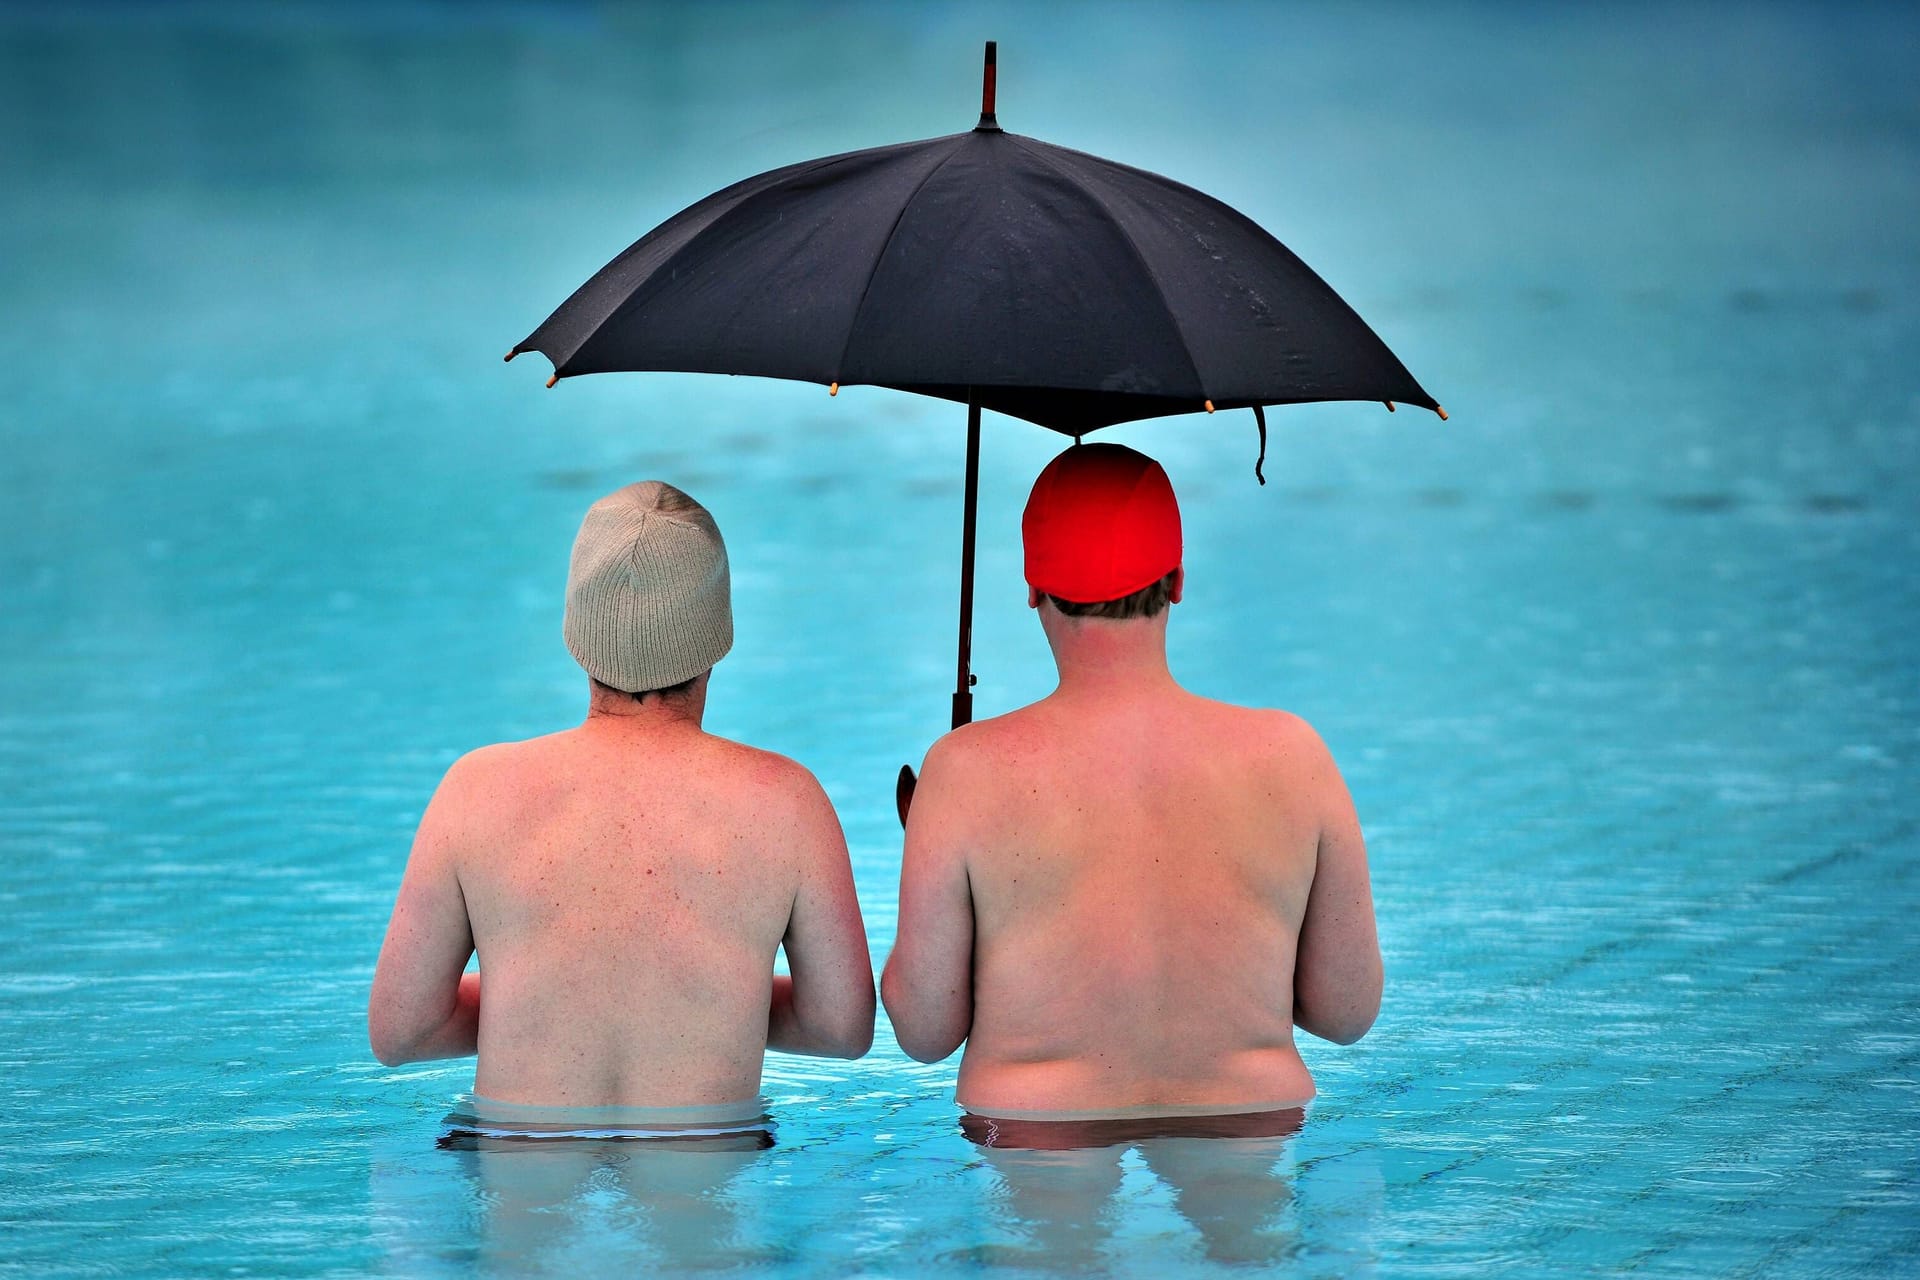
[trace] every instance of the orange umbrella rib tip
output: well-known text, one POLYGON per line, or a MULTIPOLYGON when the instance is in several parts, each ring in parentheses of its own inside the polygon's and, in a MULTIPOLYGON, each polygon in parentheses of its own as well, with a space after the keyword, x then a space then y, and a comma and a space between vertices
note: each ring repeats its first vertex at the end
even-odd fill
POLYGON ((836 381, 830 383, 829 388, 829 393, 830 397, 837 396, 840 384, 836 381))
POLYGON ((1442 421, 1447 421, 1449 416, 1443 407, 1436 404, 1435 411, 1442 421))
POLYGON ((552 389, 556 385, 559 380, 560 375, 556 371, 547 381, 545 385, 548 389, 552 389))
POLYGON ((1384 401, 1385 406, 1390 413, 1397 412, 1396 405, 1391 399, 1384 401))
POLYGON ((1213 414, 1215 411, 1215 407, 1213 403, 1210 399, 1204 401, 1205 411, 1209 414, 1213 414))
POLYGON ((521 351, 516 347, 508 351, 503 358, 503 362, 511 362, 521 351))

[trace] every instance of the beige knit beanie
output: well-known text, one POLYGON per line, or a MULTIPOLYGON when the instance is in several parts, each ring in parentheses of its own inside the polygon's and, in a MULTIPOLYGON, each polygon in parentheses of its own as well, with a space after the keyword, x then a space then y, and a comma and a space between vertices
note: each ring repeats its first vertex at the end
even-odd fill
POLYGON ((564 623, 566 645, 588 674, 605 685, 632 693, 673 686, 705 672, 730 650, 733 639, 728 560, 719 530, 709 512, 685 493, 661 481, 646 481, 624 487, 592 504, 572 549, 564 623))

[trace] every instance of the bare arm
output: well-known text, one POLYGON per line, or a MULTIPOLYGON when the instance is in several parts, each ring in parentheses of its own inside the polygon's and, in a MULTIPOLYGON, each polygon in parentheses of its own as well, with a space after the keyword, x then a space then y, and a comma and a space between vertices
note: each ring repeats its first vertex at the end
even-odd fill
POLYGON ((875 1005, 872 969, 844 836, 831 803, 812 776, 802 773, 792 835, 801 850, 801 876, 783 944, 792 976, 774 974, 768 1026, 768 1047, 788 1052, 851 1059, 862 1057, 872 1045, 875 1005))
POLYGON ((882 993, 899 1045, 910 1056, 922 1062, 936 1062, 952 1054, 969 1036, 972 1017, 973 906, 965 859, 964 796, 940 743, 928 754, 907 820, 895 944, 883 972, 882 993))
POLYGON ((463 786, 461 763, 455 763, 422 817, 380 955, 368 1005, 368 1037, 374 1056, 389 1067, 415 1061, 473 1055, 477 1050, 481 975, 462 973, 475 948, 455 865, 463 786))
POLYGON ((1308 729, 1306 772, 1323 808, 1315 874, 1299 938, 1294 977, 1294 1022, 1301 1028, 1324 1039, 1348 1045, 1368 1032, 1379 1012, 1383 976, 1364 840, 1348 790, 1324 744, 1308 729))

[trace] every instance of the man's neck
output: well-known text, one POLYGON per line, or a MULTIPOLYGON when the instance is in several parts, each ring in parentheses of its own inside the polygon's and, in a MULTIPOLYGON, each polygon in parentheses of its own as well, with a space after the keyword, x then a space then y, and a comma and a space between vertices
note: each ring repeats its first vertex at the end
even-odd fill
POLYGON ((1043 605, 1048 614, 1042 621, 1059 670, 1060 692, 1069 694, 1110 692, 1119 690, 1140 691, 1176 688, 1166 660, 1166 611, 1150 619, 1071 618, 1043 605))
POLYGON ((694 688, 682 694, 649 697, 642 699, 592 686, 585 727, 603 731, 638 733, 682 731, 701 732, 705 707, 706 683, 703 678, 694 688))

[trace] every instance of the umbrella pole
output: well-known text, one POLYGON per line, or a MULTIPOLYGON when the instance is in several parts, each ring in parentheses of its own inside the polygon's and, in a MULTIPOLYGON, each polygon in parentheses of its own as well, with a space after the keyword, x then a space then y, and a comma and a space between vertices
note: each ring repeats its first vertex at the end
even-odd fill
MULTIPOLYGON (((968 409, 968 429, 964 501, 956 687, 952 701, 952 727, 956 729, 971 722, 973 677, 970 670, 970 651, 975 553, 980 433, 980 407, 970 394, 968 409)), ((902 765, 896 779, 895 799, 898 817, 904 829, 917 784, 917 777, 912 767, 902 765)))
POLYGON ((972 686, 975 682, 970 670, 971 624, 972 620, 980 439, 980 408, 976 399, 970 397, 969 403, 960 587, 957 674, 952 706, 952 727, 956 729, 970 722, 972 715, 972 686))

